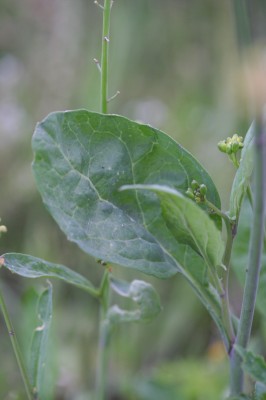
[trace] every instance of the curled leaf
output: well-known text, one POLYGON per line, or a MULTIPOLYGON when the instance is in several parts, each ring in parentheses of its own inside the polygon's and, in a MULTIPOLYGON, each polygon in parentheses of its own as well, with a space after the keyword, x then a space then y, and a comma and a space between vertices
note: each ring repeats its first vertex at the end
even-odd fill
POLYGON ((111 286, 114 291, 120 295, 131 299, 138 305, 138 309, 131 311, 126 310, 122 309, 117 305, 111 307, 108 312, 108 318, 111 324, 115 324, 123 322, 146 322, 150 321, 157 316, 161 309, 159 297, 152 285, 146 282, 139 280, 135 280, 130 283, 111 277, 111 286))

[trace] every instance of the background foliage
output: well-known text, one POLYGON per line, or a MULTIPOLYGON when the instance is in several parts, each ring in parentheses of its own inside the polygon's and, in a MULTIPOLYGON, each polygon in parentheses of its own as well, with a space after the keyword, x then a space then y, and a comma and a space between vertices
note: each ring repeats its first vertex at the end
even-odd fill
MULTIPOLYGON (((111 111, 153 125, 169 134, 194 154, 210 173, 220 191, 224 209, 228 208, 230 190, 234 169, 216 148, 217 142, 235 133, 244 135, 250 123, 247 107, 238 88, 239 69, 237 44, 230 2, 170 0, 116 0, 112 14, 110 71, 111 77, 110 95, 120 89, 121 94, 111 105, 111 111)), ((99 74, 92 58, 100 57, 101 13, 91 0, 21 0, 2 0, 0 4, 0 179, 1 190, 0 213, 3 223, 8 226, 8 233, 0 241, 0 254, 13 251, 32 254, 54 262, 71 266, 95 282, 99 282, 102 270, 100 266, 78 250, 74 244, 68 243, 44 208, 35 187, 30 166, 32 158, 30 142, 35 123, 51 111, 84 107, 94 111, 99 111, 99 74)), ((119 398, 145 399, 167 399, 164 391, 160 397, 158 385, 168 391, 177 390, 173 377, 180 370, 179 396, 181 400, 208 399, 208 394, 196 395, 186 389, 182 392, 188 379, 185 372, 194 371, 195 384, 207 379, 197 366, 203 364, 207 371, 210 363, 223 370, 219 375, 219 383, 212 379, 215 393, 221 394, 226 388, 226 365, 218 334, 205 311, 183 279, 178 276, 168 281, 150 280, 160 293, 164 310, 152 324, 140 327, 132 325, 119 328, 112 350, 110 398, 119 398), (158 398, 154 396, 154 384, 158 398)), ((54 314, 49 365, 50 383, 55 382, 57 387, 46 395, 58 399, 83 399, 94 381, 97 305, 87 294, 61 283, 54 282, 54 314)), ((18 335, 26 351, 34 323, 32 313, 38 290, 46 285, 45 281, 32 282, 13 276, 6 271, 1 271, 1 281, 18 335)), ((0 398, 13 399, 21 383, 1 317, 0 318, 0 351, 2 362, 0 366, 0 398)), ((253 28, 257 39, 263 41, 266 11, 265 1, 254 0, 248 2, 251 11, 253 28)), ((241 291, 233 279, 232 296, 236 309, 241 291)), ((266 339, 266 330, 257 315, 254 332, 263 332, 266 339)), ((136 277, 133 272, 116 270, 117 276, 128 278, 136 277)), ((254 337, 254 346, 265 350, 265 342, 254 337)))

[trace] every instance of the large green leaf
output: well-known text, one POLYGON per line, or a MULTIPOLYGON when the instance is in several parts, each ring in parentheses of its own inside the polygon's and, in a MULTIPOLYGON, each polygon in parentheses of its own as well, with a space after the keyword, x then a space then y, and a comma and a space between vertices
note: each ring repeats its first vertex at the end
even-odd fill
POLYGON ((260 356, 254 355, 252 352, 245 349, 239 346, 235 346, 237 352, 240 356, 242 359, 242 364, 243 370, 247 373, 256 381, 260 382, 265 385, 266 385, 266 363, 264 359, 260 356))
POLYGON ((92 284, 91 282, 81 275, 62 265, 58 264, 51 263, 47 261, 28 255, 17 253, 7 253, 0 256, 1 264, 12 272, 24 277, 31 278, 47 277, 48 278, 57 278, 63 280, 68 283, 74 285, 87 291, 93 296, 97 297, 98 293, 96 288, 92 284))
POLYGON ((76 111, 53 113, 37 126, 33 138, 33 148, 35 155, 33 170, 38 188, 49 211, 70 240, 76 242, 83 250, 96 257, 109 262, 140 270, 148 274, 163 278, 171 276, 180 270, 180 266, 183 262, 186 246, 180 245, 165 226, 157 197, 152 193, 144 193, 133 196, 127 192, 119 192, 118 189, 124 184, 164 184, 185 192, 193 178, 208 187, 209 200, 220 208, 220 201, 215 187, 209 176, 199 163, 186 151, 167 135, 149 126, 138 124, 120 116, 93 113, 83 110, 76 111))
POLYGON ((49 284, 48 288, 43 291, 40 296, 39 299, 37 310, 38 319, 40 320, 40 324, 35 330, 33 334, 31 346, 30 356, 29 371, 32 385, 36 394, 38 394, 41 396, 44 383, 46 364, 46 359, 48 343, 49 331, 51 323, 52 315, 52 286, 53 285, 49 284))
POLYGON ((253 170, 253 147, 254 137, 255 123, 253 122, 248 131, 245 137, 244 143, 244 147, 242 151, 241 156, 240 165, 236 173, 233 183, 230 198, 230 209, 229 213, 230 217, 238 219, 240 212, 242 201, 245 194, 250 183, 251 177, 253 170))
POLYGON ((167 226, 178 242, 186 244, 202 256, 208 266, 212 268, 222 265, 222 261, 224 250, 224 246, 220 232, 217 228, 214 223, 206 213, 192 201, 176 190, 166 186, 156 185, 128 185, 121 188, 123 190, 149 190, 155 192, 159 197, 162 210, 162 216, 167 226))
MULTIPOLYGON (((248 253, 250 233, 252 218, 252 211, 249 203, 245 201, 242 207, 239 221, 237 235, 234 241, 234 244, 232 256, 232 265, 240 282, 244 286, 246 274, 246 270, 248 263, 248 253)), ((266 240, 264 240, 264 250, 261 261, 262 265, 260 274, 259 287, 257 297, 256 305, 260 312, 266 317, 265 298, 266 300, 266 240)))
MULTIPOLYGON (((32 144, 35 156, 33 164, 33 171, 38 189, 46 206, 51 214, 70 241, 74 241, 84 251, 107 262, 135 269, 160 278, 166 278, 180 272, 186 277, 217 323, 223 335, 223 326, 221 316, 220 299, 216 291, 206 280, 206 266, 202 257, 187 245, 179 242, 165 222, 159 200, 155 193, 145 191, 139 192, 119 191, 120 186, 136 184, 156 184, 165 185, 185 193, 193 178, 208 187, 208 199, 220 209, 220 199, 214 184, 207 173, 194 157, 167 135, 149 126, 136 123, 123 117, 112 115, 103 115, 82 110, 52 113, 45 120, 38 124, 34 133, 32 144)), ((217 225, 221 224, 220 217, 213 216, 217 225)))
POLYGON ((135 310, 126 310, 122 309, 117 305, 112 306, 108 311, 108 318, 111 324, 115 324, 123 322, 146 322, 150 321, 156 317, 161 310, 160 300, 158 295, 152 285, 146 282, 139 280, 135 280, 130 283, 111 277, 111 286, 113 290, 121 296, 129 298, 137 304, 138 308, 135 310))

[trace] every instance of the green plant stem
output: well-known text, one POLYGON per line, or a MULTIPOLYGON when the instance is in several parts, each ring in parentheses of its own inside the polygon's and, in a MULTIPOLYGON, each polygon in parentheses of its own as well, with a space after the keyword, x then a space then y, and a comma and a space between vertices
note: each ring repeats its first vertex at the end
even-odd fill
POLYGON ((101 286, 100 309, 100 324, 99 331, 98 354, 98 360, 96 382, 96 387, 95 400, 104 400, 105 396, 105 392, 107 377, 108 355, 108 350, 110 338, 110 329, 109 324, 107 318, 106 319, 109 306, 109 291, 110 285, 109 278, 109 272, 110 271, 106 270, 103 277, 101 286))
MULTIPOLYGON (((242 305, 239 325, 235 344, 244 348, 246 348, 248 344, 251 332, 252 325, 260 272, 264 238, 266 183, 266 135, 265 126, 261 117, 257 119, 255 133, 255 184, 253 220, 252 224, 251 235, 249 246, 249 254, 247 271, 242 305)), ((241 360, 239 356, 233 349, 230 356, 231 365, 231 374, 230 372, 231 382, 230 387, 231 395, 237 395, 241 393, 243 389, 243 372, 241 368, 241 360)))
POLYGON ((233 0, 232 3, 235 20, 236 34, 238 42, 238 45, 241 52, 249 45, 251 44, 251 35, 250 28, 248 11, 247 4, 247 0, 233 0))
POLYGON ((212 293, 211 285, 209 288, 210 290, 207 291, 202 288, 200 284, 189 275, 187 275, 184 271, 184 275, 195 292, 197 294, 215 322, 218 328, 222 338, 224 344, 227 351, 229 351, 231 346, 230 338, 228 337, 228 333, 226 332, 224 324, 222 320, 222 316, 221 309, 220 300, 216 294, 217 293, 212 293))
MULTIPOLYGON (((107 319, 107 314, 109 306, 109 291, 110 287, 109 272, 106 268, 103 276, 99 294, 100 306, 99 340, 98 345, 98 360, 96 380, 96 385, 95 400, 104 400, 107 377, 108 353, 109 341, 110 337, 109 326, 107 319)), ((108 111, 108 81, 109 59, 108 55, 109 53, 109 45, 110 19, 112 3, 112 0, 105 0, 103 10, 102 46, 101 59, 101 112, 105 115, 108 111)))
MULTIPOLYGON (((228 294, 227 288, 223 287, 223 286, 217 274, 213 273, 212 272, 212 276, 214 280, 215 286, 218 291, 220 298, 221 302, 222 314, 222 318, 224 327, 227 334, 227 336, 226 340, 229 341, 229 344, 225 343, 225 346, 228 352, 228 354, 231 350, 232 345, 234 341, 235 336, 232 322, 229 304, 228 294)), ((226 284, 228 284, 228 282, 226 279, 226 284)), ((210 271, 212 271, 212 268, 210 268, 210 271)))
POLYGON ((225 224, 227 234, 227 238, 225 250, 223 257, 223 262, 224 266, 228 269, 230 263, 232 248, 233 242, 232 223, 230 219, 227 214, 217 208, 216 206, 206 199, 205 204, 210 208, 218 215, 222 218, 225 224))
POLYGON ((103 18, 102 41, 101 65, 101 112, 106 114, 108 111, 108 61, 109 45, 110 17, 112 0, 105 0, 104 4, 103 13, 103 18))
POLYGON ((28 375, 19 346, 10 318, 8 312, 8 311, 2 294, 0 290, 0 305, 9 335, 18 366, 24 383, 26 394, 27 392, 27 397, 29 400, 33 400, 33 392, 28 375))
MULTIPOLYGON (((107 377, 108 353, 109 341, 110 337, 109 326, 107 319, 106 320, 109 304, 109 292, 110 286, 109 275, 109 271, 106 269, 102 280, 99 297, 100 303, 100 316, 99 331, 98 354, 98 360, 96 382, 96 387, 95 400, 104 400, 107 377)), ((105 0, 103 10, 102 46, 101 59, 101 112, 105 115, 108 111, 108 80, 109 60, 108 56, 109 50, 109 45, 110 19, 112 3, 112 0, 105 0)))
POLYGON ((216 284, 220 284, 218 287, 221 298, 223 317, 224 324, 230 340, 231 344, 229 347, 229 352, 235 338, 231 315, 230 311, 229 292, 229 287, 228 289, 229 281, 230 261, 231 257, 233 242, 232 224, 230 219, 227 215, 206 199, 206 205, 214 211, 218 215, 222 218, 225 224, 227 235, 226 245, 223 257, 223 264, 226 269, 225 277, 224 281, 224 285, 222 286, 220 281, 216 284))

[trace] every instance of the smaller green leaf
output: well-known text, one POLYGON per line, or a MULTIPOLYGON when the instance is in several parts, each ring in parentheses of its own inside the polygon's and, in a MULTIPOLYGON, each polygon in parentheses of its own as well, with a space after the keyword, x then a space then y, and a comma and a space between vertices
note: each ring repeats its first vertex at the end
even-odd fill
POLYGON ((240 165, 237 171, 233 182, 230 199, 230 209, 229 214, 231 218, 235 218, 238 220, 240 212, 242 201, 245 194, 250 183, 251 176, 253 171, 253 145, 254 137, 255 123, 252 123, 245 137, 244 143, 244 147, 242 151, 241 156, 240 165))
POLYGON ((266 400, 266 385, 259 382, 256 382, 255 387, 255 400, 266 400))
POLYGON ((179 243, 187 244, 203 257, 209 267, 215 267, 221 265, 224 251, 224 245, 222 241, 221 234, 213 222, 206 213, 192 201, 176 190, 166 186, 156 185, 129 185, 121 187, 121 190, 133 189, 138 190, 149 190, 155 192, 158 196, 160 200, 163 217, 168 227, 179 243))
POLYGON ((43 385, 45 376, 45 366, 49 333, 52 317, 52 286, 49 282, 48 288, 43 291, 40 296, 37 309, 37 314, 40 321, 40 325, 36 328, 33 334, 31 346, 30 355, 29 371, 32 385, 34 389, 34 393, 41 395, 43 385))
POLYGON ((31 278, 47 277, 48 278, 57 278, 67 282, 68 283, 76 286, 90 293, 93 297, 98 297, 98 293, 97 289, 93 286, 91 282, 81 275, 62 265, 58 264, 51 263, 47 261, 28 255, 17 253, 5 253, 0 258, 1 263, 0 264, 8 269, 12 272, 24 277, 31 278))
POLYGON ((266 385, 266 363, 263 357, 255 355, 251 352, 239 346, 235 346, 236 351, 242 359, 242 366, 244 371, 248 374, 256 381, 258 381, 266 385))
POLYGON ((108 318, 111 324, 112 325, 117 324, 123 322, 148 322, 155 318, 161 310, 161 307, 159 297, 157 293, 151 284, 145 282, 140 280, 135 280, 130 283, 120 280, 112 277, 110 282, 113 290, 118 294, 124 297, 132 299, 138 306, 137 310, 130 311, 122 309, 119 306, 115 305, 110 308, 108 312, 108 318))

